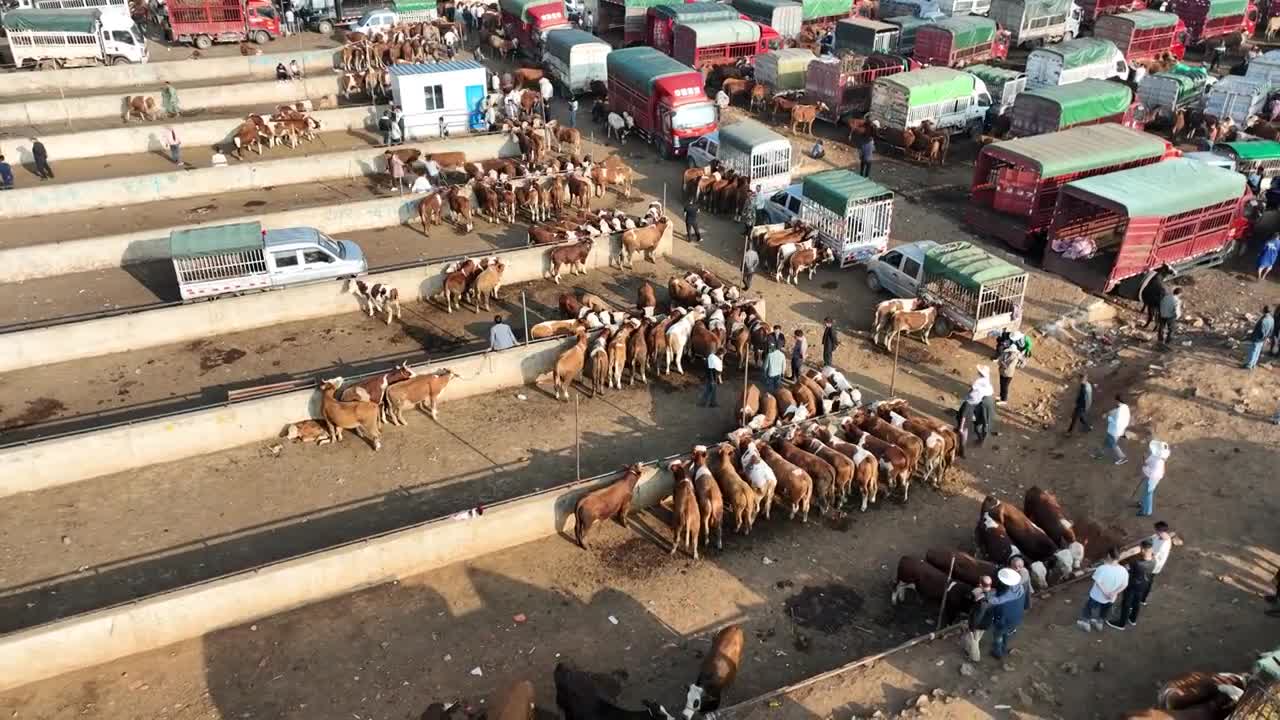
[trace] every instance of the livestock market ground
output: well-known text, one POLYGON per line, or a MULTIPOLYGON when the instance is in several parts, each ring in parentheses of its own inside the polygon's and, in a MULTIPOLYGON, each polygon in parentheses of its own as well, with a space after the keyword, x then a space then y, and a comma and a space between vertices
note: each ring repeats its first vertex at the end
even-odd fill
MULTIPOLYGON (((986 659, 970 677, 959 674, 960 654, 949 642, 923 646, 861 672, 794 693, 735 717, 807 719, 896 712, 919 693, 939 688, 964 700, 934 707, 934 717, 1002 717, 1005 704, 1026 717, 1094 718, 1150 703, 1155 683, 1186 669, 1243 669, 1253 651, 1275 646, 1276 632, 1257 599, 1276 563, 1273 477, 1280 430, 1269 424, 1280 388, 1275 363, 1249 373, 1237 368, 1244 314, 1280 299, 1280 287, 1246 280, 1242 264, 1186 279, 1188 328, 1171 350, 1159 351, 1123 307, 1116 326, 1085 329, 1063 341, 1038 336, 1034 360, 1015 381, 1012 404, 1001 412, 1001 434, 971 453, 941 492, 916 486, 907 505, 887 501, 867 514, 800 524, 775 519, 698 561, 667 555, 666 511, 639 514, 628 529, 602 525, 597 549, 584 553, 561 536, 0 695, 0 710, 25 718, 414 718, 432 700, 477 700, 516 676, 534 680, 542 707, 552 707, 550 673, 558 655, 614 679, 629 707, 648 697, 677 706, 713 631, 730 620, 745 623, 749 645, 730 702, 740 701, 888 647, 933 626, 935 607, 889 607, 888 586, 898 556, 932 547, 968 547, 978 499, 988 492, 1018 500, 1031 483, 1053 488, 1072 515, 1113 525, 1134 539, 1150 530, 1128 507, 1142 442, 1153 431, 1175 448, 1156 508, 1184 537, 1138 629, 1088 636, 1072 627, 1084 587, 1038 603, 1003 666, 986 659), (1100 435, 1062 437, 1072 373, 1083 362, 1095 368, 1100 413, 1119 389, 1135 396, 1129 466, 1092 461, 1100 435)), ((138 590, 252 557, 252 549, 359 533, 441 513, 430 504, 458 485, 480 492, 453 500, 452 510, 521 487, 545 487, 572 479, 572 415, 537 389, 526 388, 523 402, 512 392, 444 406, 439 426, 418 416, 376 456, 353 440, 337 448, 286 447, 274 458, 267 444, 6 501, 0 513, 6 609, 27 624, 142 577, 138 590), (18 594, 84 566, 58 593, 18 594), (212 531, 215 547, 184 556, 212 531)), ((724 429, 711 411, 693 407, 694 387, 669 392, 661 383, 583 403, 584 475, 679 451, 724 429)), ((757 278, 773 323, 806 328, 815 346, 821 317, 831 314, 845 333, 835 362, 874 397, 888 390, 891 360, 865 337, 872 299, 857 272, 826 270, 793 288, 757 278)), ((947 170, 929 171, 880 158, 875 177, 901 192, 894 223, 896 240, 967 237, 956 219, 969 169, 960 144, 947 170)), ((989 352, 975 343, 935 339, 928 348, 907 340, 895 393, 944 418, 989 352)), ((675 264, 707 266, 730 277, 742 240, 737 227, 708 217, 704 248, 678 242, 675 264)), ((1084 295, 1059 280, 1036 272, 1028 296, 1027 325, 1036 326, 1075 305, 1084 295)), ((655 168, 645 189, 680 169, 643 153, 632 164, 655 168)), ((587 282, 622 284, 613 271, 588 275, 587 282)), ((832 142, 827 162, 848 163, 848 155, 832 142)))

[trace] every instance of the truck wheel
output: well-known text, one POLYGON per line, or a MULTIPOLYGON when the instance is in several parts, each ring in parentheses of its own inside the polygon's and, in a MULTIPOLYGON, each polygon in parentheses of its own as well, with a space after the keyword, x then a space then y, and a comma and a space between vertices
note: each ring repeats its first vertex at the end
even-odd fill
POLYGON ((270 36, 266 31, 260 30, 253 33, 253 42, 260 45, 265 45, 271 40, 270 36))
POLYGON ((937 338, 946 338, 950 336, 953 330, 948 320, 942 315, 938 315, 931 331, 930 335, 937 338))
POLYGON ((327 36, 332 34, 334 27, 330 21, 326 20, 321 20, 317 26, 317 31, 321 34, 327 36))
POLYGON ((883 288, 877 276, 874 272, 868 272, 866 278, 866 283, 868 287, 873 293, 877 293, 882 292, 883 288))
POLYGON ((194 40, 194 45, 201 50, 207 50, 212 47, 213 41, 209 36, 205 35, 199 35, 194 40))
POLYGON ((124 65, 130 62, 127 58, 120 56, 112 58, 111 63, 113 65, 124 65))

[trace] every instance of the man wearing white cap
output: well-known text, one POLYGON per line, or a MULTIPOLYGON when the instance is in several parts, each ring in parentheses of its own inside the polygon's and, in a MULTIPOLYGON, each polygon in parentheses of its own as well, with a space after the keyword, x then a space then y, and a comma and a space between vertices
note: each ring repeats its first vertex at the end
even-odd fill
POLYGON ((1147 517, 1153 514, 1154 494, 1165 473, 1166 461, 1170 454, 1170 448, 1168 444, 1153 437, 1148 443, 1148 453, 1142 468, 1143 479, 1140 483, 1141 490, 1138 517, 1147 517))
POLYGON ((985 366, 977 366, 978 375, 957 412, 957 432, 960 436, 959 453, 961 457, 965 457, 965 448, 967 444, 968 435, 971 428, 977 432, 980 444, 985 437, 987 429, 986 416, 983 406, 984 398, 989 397, 994 393, 989 377, 989 369, 985 366))
POLYGON ((994 597, 987 599, 994 614, 992 620, 993 641, 990 655, 998 659, 1004 658, 1008 651, 1008 642, 1022 622, 1027 603, 1027 599, 1022 584, 1022 576, 1013 568, 1001 568, 996 575, 1000 586, 994 597))

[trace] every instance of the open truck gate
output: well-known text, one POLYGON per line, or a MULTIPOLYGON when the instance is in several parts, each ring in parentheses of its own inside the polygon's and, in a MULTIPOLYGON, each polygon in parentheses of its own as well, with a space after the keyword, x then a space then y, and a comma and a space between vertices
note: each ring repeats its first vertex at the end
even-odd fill
POLYGON ((1044 257, 1044 268, 1093 291, 1112 292, 1123 281, 1166 266, 1175 273, 1218 264, 1228 255, 1236 240, 1248 231, 1241 212, 1249 196, 1243 175, 1190 159, 1180 158, 1075 181, 1063 187, 1048 237, 1050 243, 1044 257))
POLYGON ((939 337, 961 330, 976 340, 1003 329, 1015 329, 1020 326, 1028 276, 1025 271, 967 242, 960 241, 932 247, 925 253, 924 274, 919 293, 920 297, 936 307, 947 323, 936 332, 939 337))
POLYGON ((802 185, 801 221, 819 231, 820 242, 832 250, 841 269, 856 263, 866 263, 886 250, 890 233, 893 209, 893 192, 883 186, 847 170, 833 170, 808 175, 802 185))

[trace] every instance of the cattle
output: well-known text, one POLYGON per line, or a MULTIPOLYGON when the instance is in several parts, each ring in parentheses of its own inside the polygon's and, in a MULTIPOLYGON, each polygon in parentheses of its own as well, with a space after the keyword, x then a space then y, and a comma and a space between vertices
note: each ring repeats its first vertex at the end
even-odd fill
POLYGON ((834 503, 836 507, 841 507, 851 492, 852 483, 858 467, 852 458, 841 453, 824 443, 816 437, 803 432, 795 431, 791 439, 798 447, 813 454, 831 466, 835 472, 834 481, 834 503))
POLYGON ((687 463, 678 460, 670 463, 669 468, 673 476, 673 487, 672 491, 674 522, 671 555, 674 555, 682 542, 695 560, 699 559, 698 546, 701 523, 700 512, 693 482, 689 475, 687 463))
POLYGON ((935 433, 941 435, 946 444, 946 451, 945 462, 948 466, 954 463, 959 446, 959 436, 953 426, 912 410, 905 399, 898 398, 881 402, 877 406, 877 413, 896 413, 904 417, 913 424, 903 424, 904 428, 920 436, 914 428, 919 427, 928 429, 935 433))
POLYGON ((670 373, 673 361, 677 371, 683 375, 683 367, 682 362, 686 347, 694 324, 705 316, 705 312, 700 308, 695 308, 667 327, 666 334, 665 371, 670 373))
POLYGON ((929 307, 922 310, 895 312, 887 322, 887 333, 885 341, 885 349, 893 349, 896 338, 902 333, 918 334, 925 345, 929 346, 929 335, 936 321, 938 312, 936 307, 929 307))
POLYGON ((451 213, 454 218, 462 218, 463 223, 462 228, 466 233, 474 230, 474 226, 471 203, 470 182, 466 184, 452 186, 448 189, 446 198, 449 204, 451 213))
POLYGON ((339 400, 346 402, 359 400, 376 404, 381 407, 381 419, 386 422, 388 418, 385 405, 386 391, 391 385, 416 377, 416 373, 407 362, 403 362, 388 372, 373 376, 354 384, 345 387, 339 395, 339 400))
POLYGON ((746 427, 755 416, 759 414, 760 405, 760 401, 762 393, 758 386, 751 384, 744 388, 740 396, 740 401, 737 407, 738 422, 740 427, 746 427))
POLYGON ((918 298, 896 298, 883 301, 876 305, 873 327, 874 335, 873 342, 879 344, 882 330, 887 329, 889 320, 896 312, 908 312, 925 308, 925 302, 918 298))
POLYGON ((1013 555, 1021 553, 1013 544, 1004 526, 989 515, 983 514, 980 518, 975 528, 975 543, 980 555, 1000 566, 1006 566, 1013 555))
POLYGON ((1017 507, 999 500, 993 496, 987 496, 982 503, 981 512, 1004 526, 1014 544, 1019 548, 1028 561, 1031 574, 1038 587, 1047 587, 1047 567, 1044 563, 1052 560, 1058 572, 1062 575, 1069 575, 1074 565, 1072 552, 1068 549, 1060 550, 1049 536, 1017 507))
POLYGON ((573 175, 567 178, 571 205, 576 201, 584 210, 589 208, 590 199, 594 191, 594 185, 590 179, 577 175, 573 175))
POLYGON ((815 417, 818 413, 818 404, 817 399, 809 388, 800 382, 796 382, 789 388, 797 404, 805 406, 805 417, 815 417))
POLYGON ((785 268, 780 267, 778 271, 778 279, 785 277, 790 284, 797 285, 799 275, 806 271, 810 280, 819 264, 835 261, 835 254, 830 248, 824 247, 819 248, 811 247, 797 250, 788 257, 785 262, 785 268))
POLYGON ((1231 691, 1222 688, 1233 688, 1238 691, 1243 691, 1246 687, 1249 679, 1247 675, 1232 673, 1211 673, 1199 671, 1194 671, 1180 675, 1165 683, 1158 692, 1156 704, 1158 708, 1166 710, 1184 710, 1210 701, 1220 694, 1233 695, 1231 691))
POLYGON ((424 236, 428 235, 428 222, 432 225, 440 225, 442 218, 443 200, 439 190, 428 194, 419 201, 417 205, 417 213, 422 224, 424 236))
POLYGON ((834 467, 814 454, 798 447, 793 443, 779 436, 772 438, 771 447, 784 459, 804 471, 811 481, 813 494, 821 511, 826 512, 832 508, 834 504, 836 481, 836 473, 834 467))
POLYGON ((582 321, 576 319, 543 321, 534 325, 530 330, 530 339, 540 339, 562 335, 569 335, 574 333, 579 327, 583 327, 582 321))
POLYGON ((590 175, 595 187, 595 193, 597 197, 603 197, 606 187, 612 185, 619 188, 624 198, 630 199, 631 193, 632 174, 630 168, 619 164, 613 165, 602 163, 592 167, 590 175))
POLYGON ((888 488, 902 488, 904 503, 908 499, 910 482, 914 467, 906 451, 894 444, 864 431, 855 424, 852 418, 846 417, 841 422, 840 428, 848 441, 871 452, 879 462, 879 467, 888 488))
POLYGON ((637 291, 637 306, 646 318, 653 318, 656 311, 657 300, 655 291, 652 285, 647 280, 642 282, 637 291))
POLYGON ((604 698, 589 675, 562 661, 557 663, 554 672, 554 680, 556 691, 556 703, 563 716, 563 720, 638 720, 655 719, 676 720, 662 705, 646 700, 642 702, 646 710, 628 710, 618 707, 604 698))
POLYGON ((322 398, 321 406, 329 436, 336 442, 342 442, 342 430, 352 430, 372 445, 374 451, 380 450, 381 444, 380 410, 377 404, 361 401, 343 402, 336 399, 336 393, 343 383, 343 378, 337 377, 321 382, 322 398))
POLYGON ((837 452, 849 458, 856 465, 852 483, 858 487, 861 495, 861 512, 866 512, 869 503, 873 503, 877 500, 881 467, 881 461, 866 448, 841 440, 834 425, 813 427, 812 432, 814 437, 837 452))
POLYGON ((552 278, 556 284, 560 284, 561 268, 567 265, 571 274, 587 274, 585 265, 593 246, 593 242, 589 237, 572 244, 561 245, 550 250, 548 254, 552 268, 551 270, 552 278))
POLYGON ((813 123, 816 118, 819 111, 824 111, 828 108, 824 103, 819 102, 815 105, 794 105, 791 109, 791 132, 796 135, 798 126, 804 126, 807 134, 813 135, 812 129, 813 123))
POLYGON ((127 124, 132 116, 136 116, 147 121, 153 121, 158 112, 157 106, 154 96, 125 96, 123 100, 124 110, 122 116, 122 121, 127 124))
POLYGON ((632 268, 632 258, 637 254, 642 254, 644 259, 649 262, 654 262, 653 252, 666 233, 670 223, 669 219, 664 216, 652 225, 625 230, 622 234, 621 243, 621 248, 617 261, 619 267, 632 268))
POLYGON ((699 298, 699 294, 696 288, 686 280, 678 277, 671 277, 668 283, 668 301, 673 306, 693 307, 700 304, 699 298))
POLYGON ((930 549, 926 552, 925 561, 945 574, 951 572, 953 579, 975 586, 979 585, 982 577, 986 576, 994 581, 999 568, 996 564, 978 559, 969 554, 964 552, 941 549, 930 549))
POLYGON ((518 204, 528 213, 531 220, 537 222, 547 220, 550 215, 549 209, 543 199, 543 193, 536 180, 530 180, 516 189, 518 204))
POLYGON ((852 412, 849 417, 860 429, 878 438, 901 448, 906 453, 912 473, 921 467, 921 460, 924 454, 924 444, 921 439, 879 418, 867 408, 861 408, 852 412))
POLYGON ((643 323, 637 318, 629 318, 611 337, 608 344, 607 373, 607 386, 611 388, 622 389, 622 377, 627 361, 630 336, 636 333, 643 323))
POLYGON ((535 693, 532 683, 527 680, 522 680, 502 689, 489 699, 487 706, 487 720, 533 720, 535 709, 534 699, 535 693))
POLYGON ((581 548, 588 549, 587 536, 592 526, 597 522, 612 517, 620 526, 626 527, 626 517, 629 512, 635 489, 641 474, 641 466, 636 463, 625 468, 623 476, 606 487, 592 491, 578 500, 575 507, 575 539, 581 548))
POLYGON ((607 130, 606 140, 612 137, 616 137, 621 144, 626 142, 629 127, 624 116, 614 112, 610 112, 606 118, 607 130))
POLYGON ((645 319, 627 339, 627 354, 626 358, 631 370, 628 386, 633 386, 638 375, 643 383, 647 384, 647 369, 649 352, 647 339, 649 329, 653 324, 653 320, 645 319))
POLYGON ((944 436, 925 423, 896 414, 884 403, 874 403, 871 408, 880 418, 893 426, 913 435, 922 442, 923 477, 927 480, 931 479, 935 488, 939 485, 947 463, 948 451, 948 444, 944 436))
POLYGON ((296 442, 309 443, 313 442, 319 445, 328 444, 332 439, 324 422, 312 419, 308 419, 287 425, 283 435, 288 439, 296 442))
POLYGON ((554 380, 555 398, 560 401, 563 390, 563 401, 568 402, 569 398, 569 390, 573 383, 579 376, 585 364, 587 344, 587 332, 585 328, 579 327, 575 331, 577 338, 576 343, 561 353, 557 359, 554 369, 554 380))
POLYGON ((257 154, 262 155, 262 140, 264 136, 262 131, 252 120, 245 120, 237 129, 232 137, 233 155, 238 159, 243 159, 242 151, 246 149, 253 149, 257 154))
POLYGON ((470 286, 474 278, 480 271, 479 265, 474 259, 468 258, 460 262, 447 263, 442 270, 445 276, 440 294, 446 301, 447 312, 452 313, 456 301, 459 310, 465 293, 470 286))
POLYGON ((388 419, 394 424, 403 425, 407 424, 402 411, 407 408, 416 406, 421 412, 429 412, 433 420, 438 418, 438 402, 451 379, 462 377, 448 368, 443 368, 431 374, 420 375, 392 385, 386 391, 388 419))
POLYGON ((473 294, 473 306, 475 312, 480 312, 483 303, 483 309, 489 311, 489 299, 497 300, 502 281, 503 274, 506 266, 505 262, 496 258, 491 258, 473 280, 470 290, 473 294))
POLYGON ((1124 543, 1128 535, 1124 529, 1117 526, 1105 527, 1090 519, 1077 517, 1073 524, 1073 529, 1077 539, 1083 548, 1084 563, 1094 563, 1104 557, 1109 549, 1121 547, 1124 543))
POLYGON ((523 87, 536 88, 545 75, 543 69, 533 68, 520 68, 513 71, 513 78, 516 86, 523 87))
POLYGON ((908 590, 913 590, 922 598, 935 602, 944 603, 947 618, 954 618, 967 613, 973 604, 973 586, 953 579, 948 583, 946 574, 921 559, 911 556, 902 556, 897 567, 896 582, 890 601, 895 605, 904 600, 908 590))
POLYGON ((749 484, 760 500, 760 508, 766 519, 770 518, 771 509, 778 484, 777 477, 772 468, 763 458, 757 447, 749 429, 739 429, 728 434, 728 439, 739 455, 737 468, 741 470, 741 475, 749 484))
POLYGON ((592 397, 602 396, 608 379, 609 370, 608 347, 613 330, 607 327, 600 332, 592 343, 589 355, 591 366, 592 390, 592 397))
POLYGON ((365 311, 369 317, 373 317, 376 313, 385 313, 385 324, 390 325, 393 318, 401 318, 401 309, 399 299, 398 289, 381 283, 370 285, 361 280, 355 279, 349 279, 347 286, 347 292, 364 301, 365 311))
POLYGON ((740 625, 734 624, 721 629, 713 639, 710 651, 704 659, 695 682, 689 686, 683 716, 687 720, 693 718, 696 713, 711 713, 719 708, 725 692, 733 683, 739 670, 744 642, 744 634, 740 625))
POLYGON ((708 465, 708 448, 704 444, 693 447, 691 458, 693 470, 693 479, 701 524, 703 547, 710 547, 712 528, 716 533, 716 549, 722 549, 722 539, 724 502, 718 485, 708 465))
POLYGON ((1084 546, 1077 541, 1072 524, 1067 518, 1057 498, 1052 492, 1033 486, 1025 492, 1023 509, 1025 514, 1046 533, 1059 549, 1070 549, 1074 560, 1074 570, 1079 568, 1084 556, 1084 546))
POLYGON ((761 498, 741 476, 734 465, 732 447, 724 442, 712 449, 712 456, 708 466, 721 492, 725 508, 730 512, 734 520, 734 531, 742 534, 749 535, 756 517, 760 509, 761 498))
POLYGON ((649 355, 656 373, 661 374, 661 361, 665 358, 667 350, 667 342, 666 331, 672 324, 683 316, 683 311, 671 313, 658 322, 649 327, 647 338, 647 343, 649 351, 649 355))
POLYGON ((786 499, 790 507, 789 519, 794 519, 797 514, 801 514, 801 522, 807 523, 814 485, 812 478, 802 469, 789 461, 763 441, 756 441, 755 447, 777 479, 778 490, 786 499))

